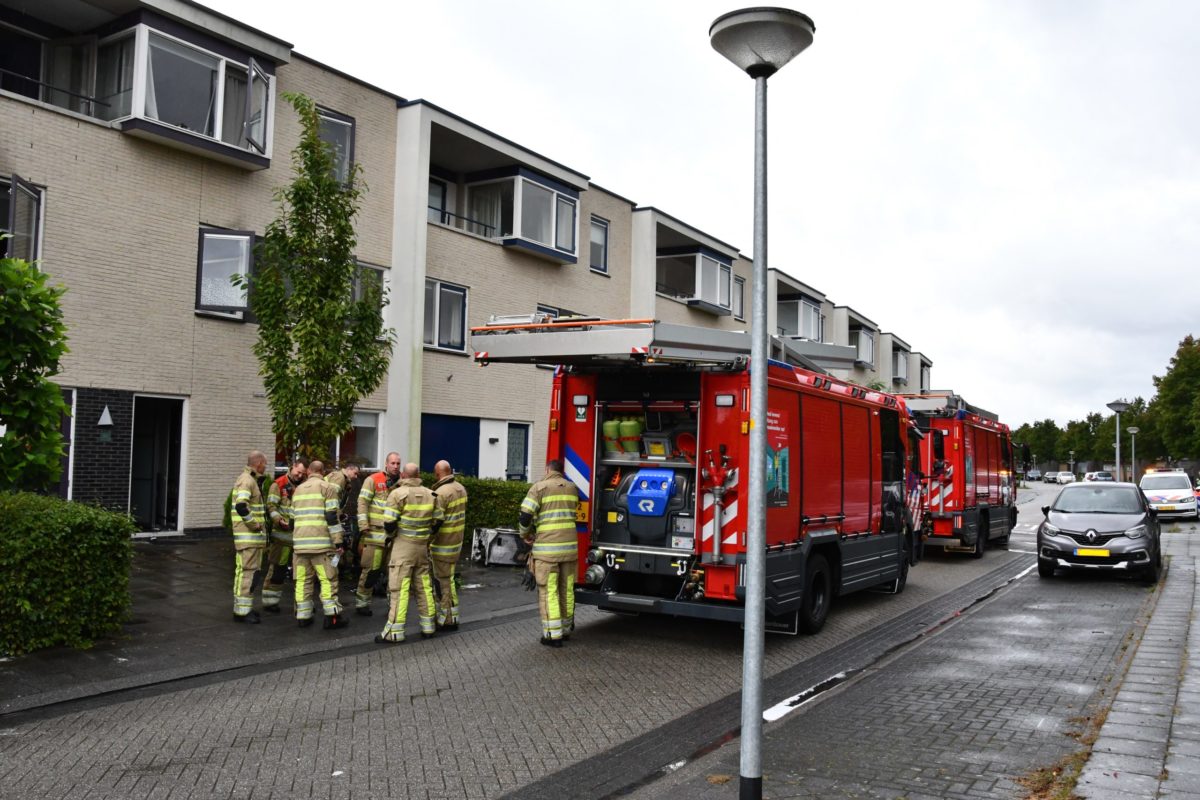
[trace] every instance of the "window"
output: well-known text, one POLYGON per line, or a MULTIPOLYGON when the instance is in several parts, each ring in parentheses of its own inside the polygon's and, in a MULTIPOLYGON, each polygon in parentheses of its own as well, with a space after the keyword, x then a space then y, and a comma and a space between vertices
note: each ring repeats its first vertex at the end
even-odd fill
POLYGON ((823 341, 823 319, 819 306, 803 300, 800 304, 800 336, 813 341, 823 341))
POLYGON ((97 50, 96 101, 95 116, 106 121, 128 116, 131 112, 133 87, 135 38, 130 34, 121 38, 101 44, 97 50))
POLYGON ((857 351, 856 361, 861 364, 872 366, 874 365, 874 337, 872 333, 865 329, 860 328, 851 331, 851 345, 855 347, 857 351))
POLYGON ((608 273, 608 242, 609 222, 593 215, 590 222, 590 244, 589 265, 592 270, 603 273, 608 273))
POLYGON ((745 318, 744 311, 745 279, 741 277, 734 277, 733 292, 732 311, 735 318, 744 321, 745 318))
POLYGON ((536 245, 525 249, 547 255, 562 253, 573 257, 576 252, 577 199, 569 193, 521 174, 512 178, 471 184, 467 188, 467 218, 464 222, 466 231, 491 238, 516 237, 516 241, 504 241, 505 245, 521 246, 522 241, 536 245))
POLYGON ((236 275, 246 276, 250 273, 252 262, 253 231, 229 231, 217 229, 201 229, 200 234, 196 310, 240 315, 247 307, 244 287, 233 285, 231 278, 236 275))
POLYGON ((659 255, 656 265, 656 291, 665 295, 688 301, 690 305, 697 306, 718 314, 728 314, 731 307, 731 291, 732 267, 702 253, 696 252, 677 255, 659 255))
POLYGON ((428 201, 428 217, 430 222, 447 224, 447 184, 443 181, 431 178, 429 182, 428 201))
POLYGON ((21 259, 31 262, 40 259, 40 231, 42 208, 42 193, 39 188, 14 174, 7 182, 0 181, 0 233, 9 235, 0 246, 0 253, 6 253, 8 257, 21 259))
POLYGON ((908 353, 898 350, 893 352, 893 381, 900 383, 907 383, 908 375, 908 353))
POLYGON ((334 176, 343 184, 348 182, 354 153, 355 122, 353 118, 318 108, 319 124, 319 135, 322 141, 329 145, 334 162, 334 176))
POLYGON ((353 414, 351 430, 336 439, 333 450, 337 463, 343 464, 349 461, 357 463, 364 468, 374 468, 380 464, 379 443, 379 413, 375 412, 355 410, 353 414))
POLYGON ((426 346, 459 351, 465 351, 465 325, 467 309, 467 288, 447 283, 434 279, 426 279, 424 309, 424 342, 426 346))
POLYGON ((379 305, 379 310, 382 314, 384 285, 384 269, 373 265, 359 263, 355 278, 353 289, 353 301, 358 302, 364 299, 366 287, 370 287, 378 291, 379 305))
POLYGON ((923 393, 928 392, 931 386, 931 371, 929 366, 922 365, 920 375, 920 391, 923 393))

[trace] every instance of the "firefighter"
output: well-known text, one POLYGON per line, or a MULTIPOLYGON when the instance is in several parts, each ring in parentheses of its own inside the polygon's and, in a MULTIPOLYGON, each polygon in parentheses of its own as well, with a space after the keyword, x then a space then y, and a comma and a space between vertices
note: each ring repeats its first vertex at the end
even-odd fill
POLYGON ((386 551, 391 539, 384 529, 386 504, 390 492, 399 480, 401 459, 399 453, 389 452, 386 457, 384 470, 368 476, 363 482, 357 501, 357 521, 359 532, 358 554, 361 573, 356 590, 355 603, 356 614, 370 617, 373 613, 370 605, 374 589, 383 577, 386 551))
POLYGON ((259 480, 266 470, 267 460, 263 452, 254 449, 247 457, 247 465, 236 480, 231 492, 231 523, 235 555, 234 596, 233 615, 236 622, 257 624, 261 621, 258 612, 253 610, 253 593, 261 581, 261 566, 266 540, 264 506, 259 480))
POLYGON ((421 484, 418 465, 411 463, 404 467, 399 486, 390 493, 386 502, 386 531, 395 534, 389 562, 389 591, 390 603, 388 620, 381 634, 375 637, 376 642, 382 644, 397 644, 405 641, 405 628, 410 592, 416 590, 421 638, 429 638, 435 635, 434 604, 429 557, 429 542, 435 526, 442 518, 442 510, 438 508, 432 491, 421 484))
POLYGON ((324 615, 324 629, 345 628, 349 623, 338 600, 338 559, 342 552, 342 528, 338 518, 336 489, 324 480, 324 464, 314 459, 309 465, 307 480, 297 488, 293 496, 292 507, 294 521, 293 542, 293 567, 297 619, 300 627, 311 625, 313 620, 313 585, 318 584, 324 615))
POLYGON ((456 565, 461 552, 467 505, 467 491, 457 480, 449 463, 443 459, 434 465, 435 482, 432 488, 438 508, 442 511, 443 519, 430 545, 430 557, 434 580, 437 586, 436 621, 439 630, 454 631, 459 627, 459 608, 456 581, 456 565))
POLYGON ((349 577, 356 581, 358 576, 354 574, 357 539, 357 528, 355 515, 350 512, 351 500, 349 487, 358 479, 360 471, 359 466, 353 462, 345 462, 342 467, 331 471, 326 477, 326 481, 338 490, 339 519, 343 525, 344 543, 344 555, 339 564, 340 575, 343 580, 349 577))
POLYGON ((530 566, 537 587, 542 628, 541 644, 561 648, 563 639, 574 630, 574 584, 577 560, 576 514, 579 503, 577 487, 562 475, 562 462, 558 460, 547 461, 546 476, 531 487, 520 508, 519 529, 525 541, 532 544, 530 566))
POLYGON ((287 569, 291 560, 292 538, 292 497, 296 488, 304 481, 307 475, 307 461, 296 458, 288 472, 271 483, 267 494, 266 505, 271 524, 270 542, 266 552, 265 575, 262 596, 264 612, 279 613, 283 587, 287 576, 287 569))

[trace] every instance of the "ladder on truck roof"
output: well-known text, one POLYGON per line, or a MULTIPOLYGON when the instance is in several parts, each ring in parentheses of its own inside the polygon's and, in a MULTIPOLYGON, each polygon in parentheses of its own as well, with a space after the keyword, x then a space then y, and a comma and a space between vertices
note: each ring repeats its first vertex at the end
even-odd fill
MULTIPOLYGON (((540 315, 492 317, 487 325, 471 328, 472 344, 476 361, 482 364, 495 363, 551 364, 586 367, 652 364, 679 364, 736 370, 746 368, 751 344, 749 333, 667 323, 651 319, 608 320, 593 317, 557 318, 540 315)), ((818 373, 826 373, 824 369, 777 337, 772 337, 771 358, 818 373)))
POLYGON ((978 416, 982 419, 994 422, 999 422, 998 415, 967 402, 951 390, 936 390, 923 394, 900 394, 910 411, 931 416, 953 417, 961 410, 978 416))

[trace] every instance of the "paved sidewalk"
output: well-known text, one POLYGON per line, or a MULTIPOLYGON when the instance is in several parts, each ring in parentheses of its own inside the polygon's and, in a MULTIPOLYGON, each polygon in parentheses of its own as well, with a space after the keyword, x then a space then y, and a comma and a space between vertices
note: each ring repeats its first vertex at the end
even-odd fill
MULTIPOLYGON (((374 635, 382 630, 387 612, 387 598, 374 598, 372 618, 352 614, 349 629, 322 631, 319 610, 316 624, 303 630, 296 626, 291 582, 287 583, 279 615, 263 613, 260 625, 239 625, 232 621, 233 548, 227 537, 213 538, 169 538, 136 542, 131 575, 132 616, 118 635, 99 641, 89 651, 58 647, 0 661, 0 715, 127 689, 146 686, 372 644, 374 635)), ((464 559, 460 563, 464 583, 460 594, 463 628, 472 628, 516 613, 536 614, 536 598, 520 587, 520 567, 479 567, 464 559)), ((346 609, 353 609, 353 587, 342 584, 339 596, 346 609)), ((410 623, 415 623, 415 609, 410 612, 410 623)))
POLYGON ((1199 578, 1195 561, 1200 553, 1200 541, 1193 535, 1177 534, 1163 536, 1164 551, 1171 557, 1167 580, 1154 614, 1077 785, 1076 794, 1088 800, 1151 800, 1155 798, 1200 798, 1200 627, 1196 623, 1194 610, 1199 578))
MULTIPOLYGON (((1062 575, 1047 581, 1032 573, 931 637, 891 656, 764 728, 762 755, 765 798, 903 798, 907 800, 1017 798, 1028 796, 1018 779, 1080 751, 1089 720, 1108 709, 1128 667, 1130 680, 1110 714, 1095 751, 1098 765, 1104 743, 1121 743, 1120 754, 1141 755, 1145 762, 1120 761, 1121 770, 1139 766, 1147 773, 1120 774, 1111 792, 1080 783, 1081 795, 1097 800, 1121 798, 1194 797, 1200 762, 1200 680, 1185 683, 1172 721, 1182 647, 1176 646, 1189 622, 1196 577, 1188 533, 1164 536, 1174 557, 1161 595, 1139 581, 1103 575, 1062 575), (1134 693, 1149 680, 1163 697, 1134 693), (1165 759, 1168 776, 1159 795, 1158 776, 1165 759), (1144 649, 1132 658, 1141 632, 1147 627, 1144 649), (1157 748, 1157 762, 1147 754, 1157 748)), ((660 778, 631 795, 637 800, 665 797, 718 800, 737 796, 740 753, 737 740, 713 752, 667 767, 660 778)))

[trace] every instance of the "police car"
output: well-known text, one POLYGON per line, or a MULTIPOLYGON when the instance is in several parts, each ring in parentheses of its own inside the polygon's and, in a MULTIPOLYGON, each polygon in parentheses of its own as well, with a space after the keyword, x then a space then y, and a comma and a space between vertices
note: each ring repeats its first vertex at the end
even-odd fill
POLYGON ((1197 519, 1197 498, 1187 474, 1181 470, 1159 470, 1151 469, 1142 477, 1139 486, 1150 504, 1162 518, 1171 517, 1184 517, 1197 519))

